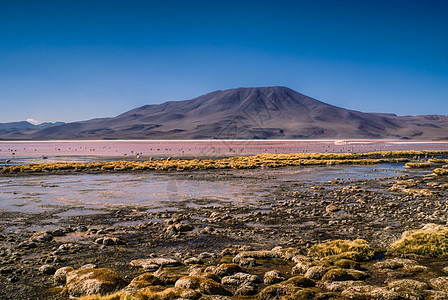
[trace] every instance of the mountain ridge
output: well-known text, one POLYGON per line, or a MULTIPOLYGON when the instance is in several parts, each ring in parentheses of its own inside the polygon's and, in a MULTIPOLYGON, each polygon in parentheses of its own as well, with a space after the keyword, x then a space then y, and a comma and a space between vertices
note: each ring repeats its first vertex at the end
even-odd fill
POLYGON ((21 129, 14 132, 0 133, 0 139, 28 139, 32 140, 49 139, 221 139, 314 139, 318 138, 339 139, 357 138, 386 139, 448 139, 448 115, 399 116, 382 113, 366 113, 331 105, 282 86, 262 87, 240 88, 214 91, 189 100, 170 101, 159 104, 147 105, 135 108, 114 117, 97 119, 47 126, 41 129, 21 129))

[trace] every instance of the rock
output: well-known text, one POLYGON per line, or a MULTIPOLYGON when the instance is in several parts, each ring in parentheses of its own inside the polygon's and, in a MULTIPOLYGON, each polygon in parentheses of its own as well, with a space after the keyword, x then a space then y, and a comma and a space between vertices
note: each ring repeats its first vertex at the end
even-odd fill
POLYGON ((52 236, 50 231, 41 231, 43 232, 34 233, 30 238, 31 241, 38 242, 42 242, 44 243, 49 242, 53 240, 53 236, 52 236))
POLYGON ((309 287, 313 287, 315 286, 315 282, 312 280, 299 275, 290 278, 287 280, 281 283, 282 284, 293 284, 294 286, 306 288, 309 287))
POLYGON ((81 265, 80 269, 85 268, 97 268, 97 265, 93 264, 86 264, 82 266, 81 265))
POLYGON ((279 254, 272 251, 242 251, 233 258, 233 262, 235 263, 239 263, 241 259, 249 257, 252 258, 257 259, 261 259, 278 258, 279 254))
POLYGON ((185 276, 176 281, 175 286, 176 288, 191 289, 199 291, 201 293, 208 295, 230 295, 230 293, 226 290, 218 283, 209 278, 205 278, 197 276, 185 276))
POLYGON ((244 273, 240 272, 230 276, 226 276, 222 278, 221 283, 223 287, 239 295, 253 295, 257 290, 254 284, 259 281, 259 278, 255 275, 244 273))
POLYGON ((220 265, 219 265, 214 272, 214 273, 220 277, 229 276, 242 271, 241 267, 239 265, 230 263, 224 263, 220 265))
POLYGON ((37 247, 37 244, 35 242, 31 241, 26 241, 19 243, 17 246, 17 248, 19 248, 32 249, 37 247))
POLYGON ((52 231, 51 230, 51 235, 54 236, 64 236, 65 234, 65 230, 63 229, 56 229, 52 231))
POLYGON ((202 264, 203 263, 202 260, 196 257, 191 257, 189 258, 184 260, 183 263, 183 264, 188 265, 202 264))
MULTIPOLYGON (((375 289, 375 287, 370 285, 355 285, 347 288, 342 291, 341 296, 345 299, 372 299, 370 298, 369 297, 370 293, 375 289)), ((349 282, 354 282, 352 281, 346 281, 349 282)), ((329 283, 327 284, 331 284, 333 283, 329 283)))
POLYGON ((131 266, 136 267, 141 267, 148 271, 154 271, 158 269, 162 266, 162 267, 166 266, 168 267, 179 266, 180 262, 174 259, 170 258, 149 258, 145 259, 140 259, 132 260, 130 264, 131 266))
POLYGON ((403 268, 403 270, 408 272, 415 273, 428 272, 429 268, 425 266, 421 265, 405 265, 403 268))
MULTIPOLYGON (((371 291, 369 296, 373 298, 374 299, 395 300, 399 300, 403 299, 397 292, 389 290, 385 288, 376 288, 371 291)), ((419 300, 421 299, 415 298, 412 299, 419 300)), ((410 298, 406 298, 404 299, 409 299, 410 298)))
POLYGON ((114 239, 113 239, 109 237, 106 237, 103 239, 103 243, 102 244, 106 246, 111 246, 115 245, 115 243, 114 239))
POLYGON ((322 281, 337 281, 356 280, 361 280, 367 277, 368 277, 367 273, 360 271, 356 270, 346 269, 337 268, 335 269, 331 269, 325 273, 326 274, 322 277, 322 281))
POLYGON ((326 289, 330 291, 339 291, 337 292, 343 291, 352 287, 361 286, 365 286, 366 284, 365 282, 361 281, 355 281, 347 280, 349 281, 344 281, 326 282, 322 282, 322 286, 326 289))
POLYGON ((76 231, 81 232, 87 232, 88 228, 87 227, 83 225, 80 225, 76 227, 76 231))
POLYGON ((328 269, 322 266, 311 266, 306 272, 304 276, 305 277, 311 279, 320 280, 324 276, 328 269))
POLYGON ((152 274, 148 273, 144 273, 134 278, 130 283, 127 288, 131 288, 140 289, 147 286, 151 286, 162 285, 163 283, 160 279, 152 274))
POLYGON ((263 289, 258 295, 258 299, 261 300, 265 300, 286 299, 294 299, 293 295, 302 289, 292 284, 284 284, 280 283, 278 284, 271 285, 263 289))
POLYGON ((392 269, 392 270, 405 267, 406 266, 414 266, 418 264, 416 260, 397 258, 393 258, 395 259, 386 259, 385 261, 381 261, 374 264, 373 267, 377 269, 383 269, 388 270, 392 269))
POLYGON ((331 204, 325 207, 327 208, 325 209, 327 213, 331 213, 339 211, 339 208, 335 205, 331 204))
POLYGON ((39 272, 46 275, 52 275, 56 272, 56 268, 54 266, 50 265, 43 265, 39 268, 39 272))
POLYGON ((304 255, 295 255, 295 256, 291 258, 291 262, 292 260, 294 263, 305 262, 309 262, 310 264, 311 260, 311 259, 304 255))
POLYGON ((71 267, 64 267, 57 269, 53 276, 53 278, 55 285, 65 285, 66 283, 66 279, 67 273, 74 271, 75 270, 71 267))
POLYGON ((66 278, 66 283, 61 293, 78 297, 84 295, 99 294, 103 295, 112 292, 125 286, 127 283, 114 272, 108 269, 102 268, 97 268, 93 269, 90 268, 80 269, 67 273, 66 278))
POLYGON ((239 266, 247 268, 250 267, 254 267, 256 264, 256 260, 254 258, 248 257, 244 257, 246 258, 241 258, 239 262, 239 266))
POLYGON ((312 292, 308 292, 303 288, 311 287, 315 287, 315 282, 302 276, 296 276, 280 283, 271 285, 263 289, 258 295, 258 299, 263 300, 286 299, 313 299, 312 292))
POLYGON ((264 284, 269 285, 275 284, 281 282, 285 280, 285 278, 280 271, 274 270, 272 270, 265 273, 263 279, 264 284))
POLYGON ((434 289, 439 290, 446 292, 448 292, 448 277, 438 277, 430 280, 430 284, 434 289))
POLYGON ((178 224, 174 225, 176 230, 176 231, 180 232, 184 232, 191 231, 195 228, 187 224, 181 223, 178 224))
POLYGON ((426 283, 411 279, 402 279, 400 280, 392 281, 388 283, 388 287, 395 288, 401 288, 410 289, 416 291, 422 291, 428 289, 429 289, 429 287, 426 283))
POLYGON ((301 255, 301 251, 299 249, 290 247, 291 248, 283 248, 279 246, 280 247, 276 247, 271 250, 276 256, 278 258, 280 258, 286 260, 291 260, 299 255, 301 255))
POLYGON ((306 273, 306 271, 313 265, 309 262, 297 262, 297 264, 293 267, 291 272, 293 276, 294 275, 301 275, 306 273))
POLYGON ((207 252, 203 252, 199 254, 198 257, 201 260, 210 259, 215 257, 216 255, 213 253, 207 252))

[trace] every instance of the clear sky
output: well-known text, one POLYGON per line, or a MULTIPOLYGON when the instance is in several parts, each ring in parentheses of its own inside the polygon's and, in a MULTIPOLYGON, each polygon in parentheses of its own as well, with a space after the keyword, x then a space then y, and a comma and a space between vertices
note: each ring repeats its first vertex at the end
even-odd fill
POLYGON ((39 121, 74 121, 107 116, 113 116, 142 105, 189 99, 214 90, 245 87, 282 85, 322 101, 346 108, 369 112, 387 112, 401 114, 448 114, 448 0, 342 0, 204 1, 70 0, 6 1, 0 3, 0 122, 6 122, 33 119, 39 121))

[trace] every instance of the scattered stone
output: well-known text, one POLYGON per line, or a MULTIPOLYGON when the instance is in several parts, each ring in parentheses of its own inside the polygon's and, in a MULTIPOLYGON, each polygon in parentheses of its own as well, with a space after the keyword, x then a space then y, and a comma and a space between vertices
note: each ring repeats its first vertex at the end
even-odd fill
POLYGON ((131 266, 136 267, 141 267, 148 271, 154 271, 158 269, 165 266, 169 267, 178 266, 180 265, 180 262, 174 259, 170 258, 148 258, 146 259, 140 259, 132 260, 130 264, 131 266))
POLYGON ((360 271, 356 270, 346 269, 337 268, 335 269, 331 269, 325 273, 326 274, 322 277, 322 281, 337 281, 356 280, 360 280, 364 279, 368 277, 367 273, 360 271))
POLYGON ((66 277, 68 273, 73 271, 75 270, 71 267, 63 267, 56 270, 53 276, 53 278, 55 285, 65 285, 66 283, 66 277))
POLYGON ((265 273, 263 279, 264 284, 269 285, 275 284, 283 281, 286 279, 282 274, 280 271, 274 270, 272 270, 265 273))
POLYGON ((388 283, 388 287, 395 288, 395 289, 400 288, 410 289, 416 291, 422 291, 428 289, 429 289, 429 287, 426 283, 411 279, 402 279, 400 280, 392 281, 388 283))
POLYGON ((214 273, 220 277, 228 276, 233 275, 239 272, 242 272, 242 270, 240 266, 236 264, 229 263, 225 263, 220 265, 219 265, 214 272, 214 273))
POLYGON ((322 266, 313 266, 309 268, 304 275, 304 277, 311 279, 318 280, 322 279, 322 278, 326 273, 328 269, 322 266))
POLYGON ((348 280, 346 281, 337 281, 331 282, 325 281, 321 283, 324 288, 330 291, 336 291, 340 292, 356 286, 365 286, 366 284, 365 282, 361 281, 356 281, 348 280))
POLYGON ((53 236, 52 236, 50 231, 41 231, 43 232, 34 233, 30 238, 30 240, 36 242, 40 242, 44 243, 49 242, 53 240, 53 236))
POLYGON ((259 280, 258 276, 240 272, 230 276, 226 276, 222 278, 221 282, 222 286, 235 294, 240 295, 251 295, 255 294, 257 290, 255 285, 259 280))
POLYGON ((56 272, 56 268, 52 265, 43 265, 39 268, 39 272, 46 275, 52 275, 56 272))
POLYGON ((291 275, 299 275, 307 273, 305 272, 313 265, 309 262, 298 262, 292 269, 291 273, 293 274, 291 275))
POLYGON ((326 207, 325 209, 327 213, 331 213, 339 211, 339 208, 335 205, 331 204, 327 206, 326 207))

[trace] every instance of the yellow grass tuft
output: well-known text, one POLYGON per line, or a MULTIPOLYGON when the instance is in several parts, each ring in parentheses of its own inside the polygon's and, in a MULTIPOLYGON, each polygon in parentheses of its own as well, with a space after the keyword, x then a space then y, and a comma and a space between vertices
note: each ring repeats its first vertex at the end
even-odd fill
POLYGON ((446 168, 437 168, 433 170, 433 173, 438 176, 443 176, 448 175, 448 169, 446 168))
POLYGON ((439 257, 448 255, 448 227, 446 226, 431 224, 427 224, 422 229, 416 230, 412 230, 404 232, 401 238, 392 244, 389 250, 390 254, 416 254, 429 257, 439 257))
POLYGON ((431 166, 431 164, 426 162, 424 163, 412 163, 410 162, 405 164, 405 167, 410 169, 423 168, 430 168, 431 166))
POLYGON ((370 260, 375 256, 375 252, 368 242, 362 239, 357 239, 353 241, 345 240, 336 240, 330 241, 312 246, 309 251, 308 255, 315 258, 320 259, 349 259, 357 261, 366 261, 370 260))

